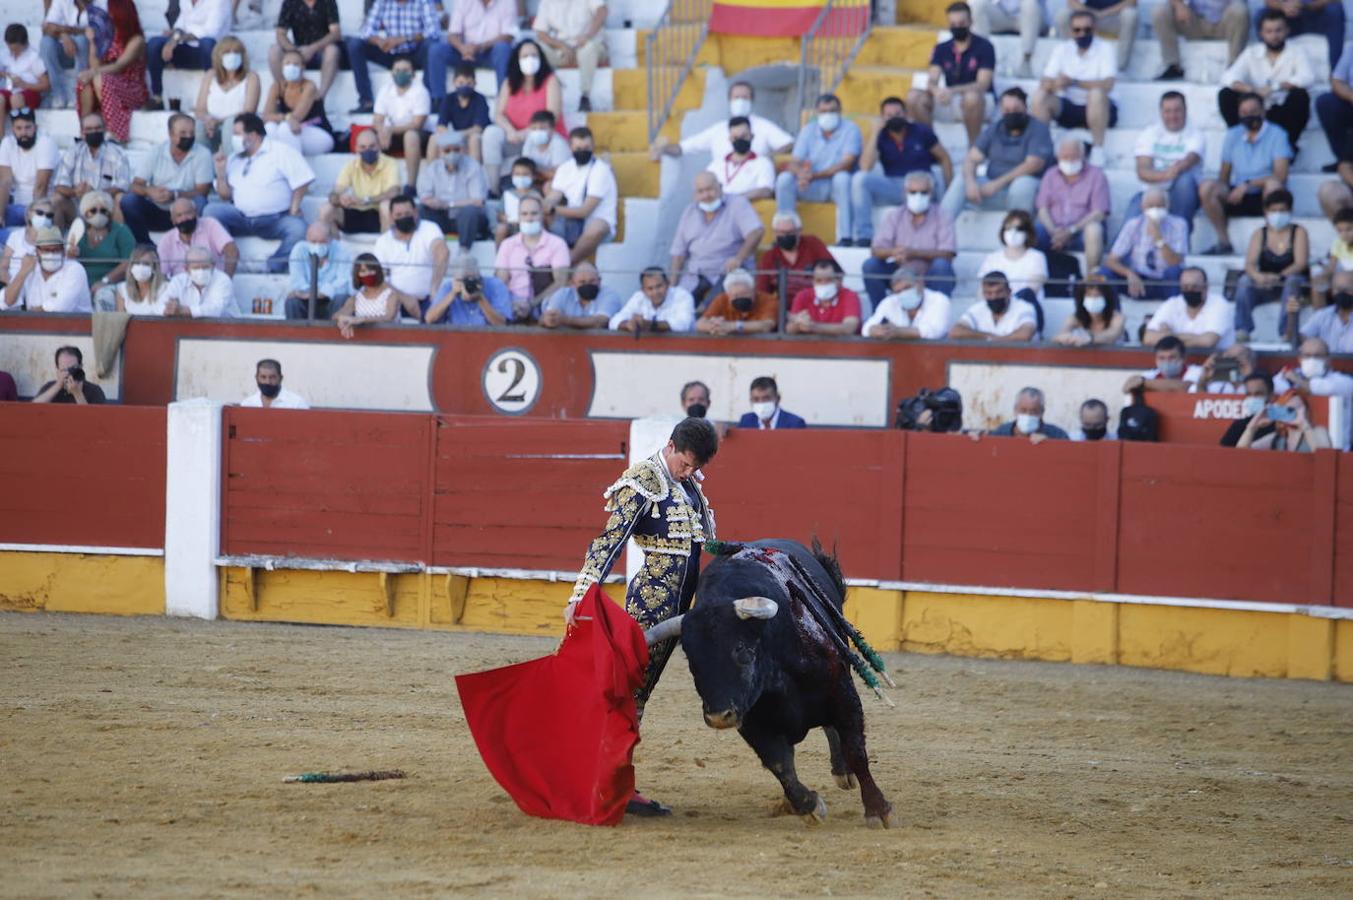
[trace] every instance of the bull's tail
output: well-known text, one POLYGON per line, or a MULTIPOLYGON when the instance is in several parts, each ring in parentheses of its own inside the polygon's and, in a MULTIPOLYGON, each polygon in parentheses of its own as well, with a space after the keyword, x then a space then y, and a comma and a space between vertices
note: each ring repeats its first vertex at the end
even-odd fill
POLYGON ((839 561, 837 557, 837 548, 834 544, 830 555, 823 547, 818 537, 814 535, 812 539, 811 552, 814 557, 827 573, 843 605, 845 599, 847 588, 839 561))

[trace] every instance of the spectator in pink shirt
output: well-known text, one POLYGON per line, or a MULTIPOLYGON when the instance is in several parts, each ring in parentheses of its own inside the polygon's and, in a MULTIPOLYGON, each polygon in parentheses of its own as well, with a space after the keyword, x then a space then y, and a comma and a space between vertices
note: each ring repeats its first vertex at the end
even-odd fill
POLYGON ((539 317, 542 302, 567 283, 570 263, 570 252, 565 240, 543 229, 543 202, 538 194, 530 194, 519 201, 519 232, 499 244, 495 264, 495 276, 508 285, 513 307, 513 322, 531 322, 539 317))
POLYGON ((1036 231, 1037 245, 1040 250, 1067 253, 1076 250, 1085 250, 1088 272, 1099 267, 1104 246, 1104 223, 1110 211, 1110 194, 1108 182, 1103 170, 1086 162, 1083 142, 1076 138, 1065 138, 1056 150, 1057 166, 1048 170, 1043 177, 1035 202, 1037 214, 1036 231))
POLYGON ((174 227, 167 231, 158 242, 157 249, 166 280, 186 270, 186 258, 189 249, 195 247, 207 249, 211 254, 216 268, 221 269, 228 276, 234 276, 239 258, 238 247, 229 233, 217 219, 199 215, 193 200, 180 196, 170 207, 171 222, 174 227))

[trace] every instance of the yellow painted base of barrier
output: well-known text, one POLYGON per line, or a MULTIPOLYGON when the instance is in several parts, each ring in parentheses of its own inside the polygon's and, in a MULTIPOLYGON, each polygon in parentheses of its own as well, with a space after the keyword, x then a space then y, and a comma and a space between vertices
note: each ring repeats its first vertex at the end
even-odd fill
POLYGON ((156 556, 123 556, 119 555, 7 551, 0 553, 0 610, 111 614, 116 615, 163 615, 165 611, 164 573, 163 558, 156 556))

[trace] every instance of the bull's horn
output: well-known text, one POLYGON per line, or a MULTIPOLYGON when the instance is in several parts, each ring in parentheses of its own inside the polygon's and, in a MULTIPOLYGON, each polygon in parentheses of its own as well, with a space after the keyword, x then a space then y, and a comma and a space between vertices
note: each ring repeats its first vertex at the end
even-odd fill
POLYGON ((645 633, 646 643, 650 646, 663 641, 679 637, 684 615, 679 615, 668 619, 649 629, 645 633))
POLYGON ((772 619, 778 611, 778 604, 772 599, 764 597, 747 597, 734 600, 735 612, 740 619, 772 619))

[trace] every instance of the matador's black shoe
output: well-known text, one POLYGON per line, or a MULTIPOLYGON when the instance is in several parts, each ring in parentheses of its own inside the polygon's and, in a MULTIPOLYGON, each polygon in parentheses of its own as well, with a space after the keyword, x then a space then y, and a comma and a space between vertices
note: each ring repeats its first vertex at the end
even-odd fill
POLYGON ((650 800, 636 792, 627 805, 625 814, 643 817, 661 817, 673 815, 671 808, 654 800, 650 800))

